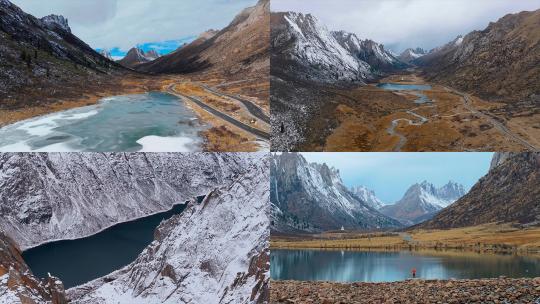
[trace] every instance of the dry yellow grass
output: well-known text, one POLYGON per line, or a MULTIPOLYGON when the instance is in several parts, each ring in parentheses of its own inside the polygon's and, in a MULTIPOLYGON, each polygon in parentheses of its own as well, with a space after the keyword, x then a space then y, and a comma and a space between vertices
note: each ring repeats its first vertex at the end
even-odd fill
POLYGON ((496 224, 486 224, 477 226, 444 230, 416 230, 408 232, 383 234, 353 233, 328 234, 286 237, 282 236, 271 236, 271 248, 277 249, 294 248, 317 249, 411 249, 419 250, 436 249, 452 249, 489 252, 503 252, 540 253, 540 227, 522 228, 516 228, 509 224, 500 225, 496 224))

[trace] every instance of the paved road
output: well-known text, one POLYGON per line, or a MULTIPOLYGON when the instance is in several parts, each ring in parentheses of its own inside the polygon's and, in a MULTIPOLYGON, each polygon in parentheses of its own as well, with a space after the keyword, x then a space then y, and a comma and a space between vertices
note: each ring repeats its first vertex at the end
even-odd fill
POLYGON ((269 133, 263 131, 252 127, 241 122, 232 117, 209 106, 197 98, 196 98, 179 93, 175 91, 175 84, 171 84, 167 89, 171 94, 177 95, 183 98, 187 98, 208 112, 219 118, 224 120, 245 131, 257 137, 266 141, 269 141, 270 137, 269 133))
POLYGON ((265 114, 261 108, 250 101, 241 97, 220 92, 210 87, 205 85, 201 85, 205 90, 211 93, 224 98, 225 97, 231 98, 244 104, 247 109, 252 115, 268 124, 270 124, 270 120, 269 116, 265 114))
POLYGON ((470 97, 466 94, 460 92, 446 86, 445 89, 457 95, 461 96, 464 102, 465 107, 474 114, 487 120, 497 128, 501 132, 505 135, 511 138, 515 141, 521 144, 530 150, 534 151, 538 151, 539 149, 511 131, 503 124, 489 116, 476 109, 471 103, 470 97))

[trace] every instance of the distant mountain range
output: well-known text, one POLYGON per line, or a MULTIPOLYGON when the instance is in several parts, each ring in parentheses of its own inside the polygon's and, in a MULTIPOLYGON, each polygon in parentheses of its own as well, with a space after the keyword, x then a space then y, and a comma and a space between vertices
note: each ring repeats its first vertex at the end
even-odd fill
POLYGON ((137 66, 137 70, 154 73, 186 73, 211 69, 230 75, 241 75, 244 79, 246 74, 268 75, 269 63, 269 40, 270 32, 268 27, 270 14, 270 0, 260 0, 255 6, 247 8, 237 15, 229 25, 220 31, 210 30, 200 35, 196 40, 189 44, 181 47, 175 51, 150 62, 144 63, 137 66))
POLYGON ((418 228, 438 229, 471 226, 489 223, 506 223, 515 222, 527 225, 540 225, 540 175, 540 153, 530 152, 526 153, 495 153, 489 172, 477 182, 467 194, 450 206, 443 210, 432 219, 419 225, 418 228))
POLYGON ((396 219, 406 225, 412 225, 429 219, 439 212, 439 211, 453 203, 466 193, 463 186, 451 181, 439 188, 428 182, 424 181, 413 185, 407 190, 402 199, 392 205, 384 206, 378 210, 386 215, 396 219))
POLYGON ((154 50, 150 50, 145 52, 138 47, 134 47, 129 50, 125 57, 118 61, 121 65, 131 68, 135 68, 139 65, 143 63, 149 62, 156 59, 161 56, 154 50))
POLYGON ((402 226, 399 222, 382 214, 347 188, 341 180, 338 170, 329 167, 325 164, 308 163, 300 153, 283 153, 272 156, 270 165, 271 173, 270 196, 271 208, 272 230, 280 232, 317 232, 342 229, 341 227, 348 230, 367 230, 396 228, 402 226))

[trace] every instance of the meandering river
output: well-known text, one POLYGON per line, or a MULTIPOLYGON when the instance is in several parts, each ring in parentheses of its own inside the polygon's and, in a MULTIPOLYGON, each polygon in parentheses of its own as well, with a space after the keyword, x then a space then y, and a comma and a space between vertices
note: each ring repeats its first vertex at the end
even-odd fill
POLYGON ((178 97, 166 93, 152 92, 144 94, 116 96, 103 99, 99 104, 69 110, 26 120, 0 128, 0 152, 20 152, 35 151, 56 152, 79 151, 110 152, 118 151, 175 152, 186 152, 202 150, 203 139, 199 133, 209 127, 197 118, 196 113, 192 110, 178 97))
POLYGON ((271 250, 271 279, 278 280, 325 281, 344 282, 384 282, 399 281, 411 278, 411 269, 416 269, 418 278, 427 279, 448 279, 453 278, 460 279, 495 278, 500 276, 515 277, 535 277, 540 276, 540 258, 523 256, 509 255, 481 254, 468 252, 404 251, 358 251, 290 250, 271 250))

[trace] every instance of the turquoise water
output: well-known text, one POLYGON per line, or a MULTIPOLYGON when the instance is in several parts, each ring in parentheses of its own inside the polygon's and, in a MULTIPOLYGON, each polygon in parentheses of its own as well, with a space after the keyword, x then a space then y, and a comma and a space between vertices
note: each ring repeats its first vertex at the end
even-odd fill
POLYGON ((411 278, 411 269, 416 268, 418 278, 427 279, 436 279, 465 278, 469 279, 482 278, 495 278, 503 275, 509 277, 533 277, 540 276, 540 258, 522 256, 448 252, 417 252, 405 251, 387 252, 301 250, 271 250, 271 278, 275 280, 329 281, 340 282, 384 282, 399 281, 411 278))
POLYGON ((414 103, 420 104, 432 102, 426 95, 420 91, 431 90, 433 86, 427 85, 406 84, 386 83, 382 83, 377 85, 377 87, 387 90, 396 91, 411 91, 411 93, 419 97, 414 103))
POLYGON ((176 96, 164 93, 153 92, 145 94, 118 96, 103 99, 99 104, 38 117, 7 126, 0 129, 0 152, 15 152, 38 151, 52 152, 79 151, 109 152, 120 151, 152 151, 185 152, 202 150, 203 140, 200 135, 200 131, 205 130, 207 126, 199 121, 195 113, 189 108, 176 96))
MULTIPOLYGON (((41 278, 46 278, 49 273, 61 279, 67 289, 106 275, 123 267, 134 261, 141 252, 153 241, 155 228, 164 220, 181 213, 187 205, 180 204, 175 206, 171 210, 113 226, 94 235, 80 239, 57 241, 42 245, 23 252, 23 257, 34 274, 41 278)), ((204 196, 200 196, 197 201, 201 202, 204 196)))

